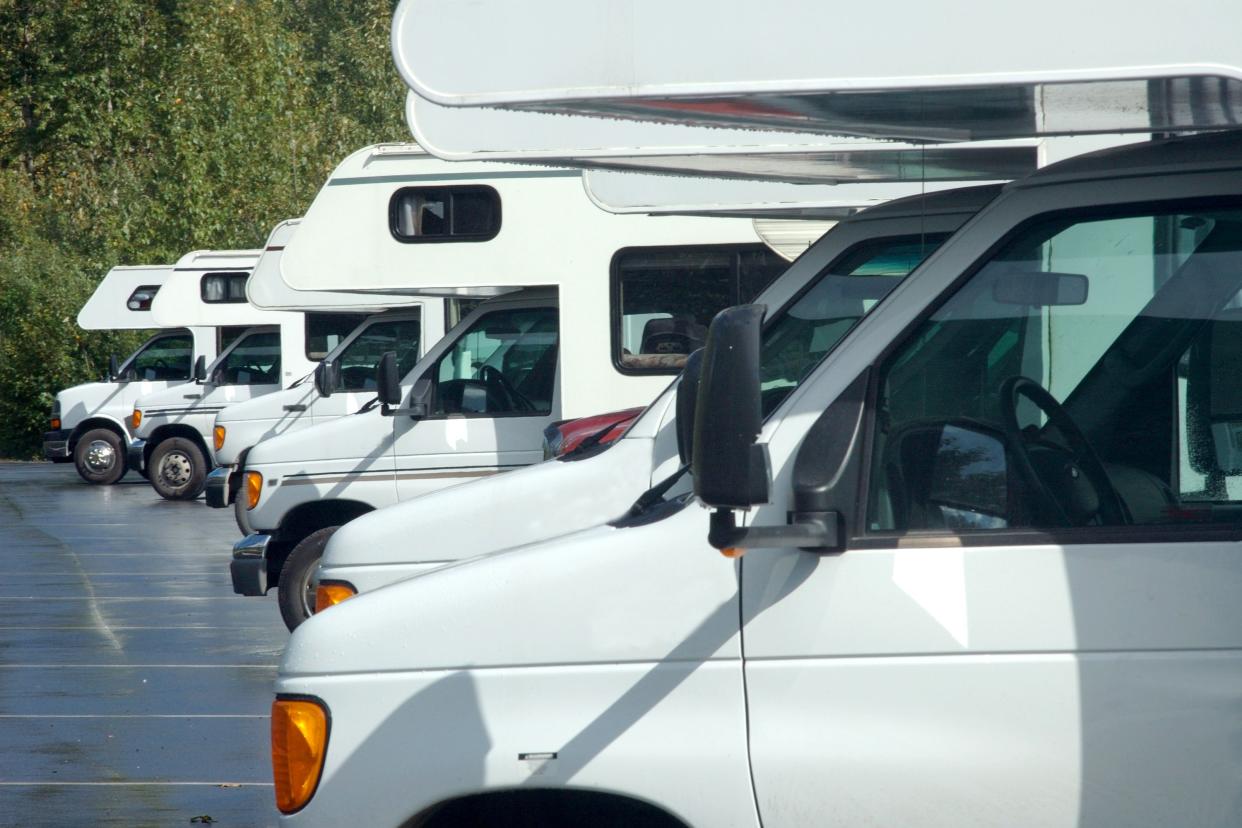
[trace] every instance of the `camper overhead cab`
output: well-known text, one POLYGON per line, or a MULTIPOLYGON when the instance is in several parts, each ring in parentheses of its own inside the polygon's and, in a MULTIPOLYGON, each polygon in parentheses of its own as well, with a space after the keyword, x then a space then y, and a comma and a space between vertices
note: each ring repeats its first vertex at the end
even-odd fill
POLYGON ((490 163, 445 163, 406 144, 365 148, 342 162, 304 217, 282 260, 283 279, 296 289, 386 291, 484 299, 412 368, 393 359, 380 364, 376 404, 343 419, 262 441, 247 453, 237 508, 253 532, 236 544, 231 571, 236 592, 258 596, 279 585, 282 612, 291 628, 309 613, 314 598, 310 579, 325 543, 335 528, 373 509, 542 460, 542 432, 552 421, 650 403, 698 345, 715 310, 754 294, 784 267, 784 262, 761 243, 748 219, 612 216, 589 202, 577 171, 490 163))
POLYGON ((281 256, 281 250, 264 251, 200 251, 184 256, 152 308, 156 320, 217 324, 229 340, 213 363, 195 365, 195 384, 140 398, 134 406, 130 424, 135 438, 129 449, 130 463, 143 467, 156 492, 168 499, 192 499, 201 492, 214 461, 212 434, 215 416, 228 405, 280 390, 310 376, 316 363, 315 354, 323 354, 354 329, 364 315, 346 312, 311 313, 261 310, 250 305, 246 297, 246 282, 261 259, 281 256))
POLYGON ((55 462, 73 462, 82 479, 89 483, 108 484, 116 482, 127 471, 126 450, 130 440, 127 424, 135 399, 191 380, 195 359, 213 360, 216 352, 216 331, 210 327, 163 327, 153 319, 151 308, 154 298, 173 272, 173 266, 120 266, 110 269, 77 316, 78 325, 85 330, 159 330, 123 361, 113 357, 104 380, 63 389, 56 395, 50 419, 50 430, 44 434, 44 457, 55 462))
MULTIPOLYGON (((209 474, 206 485, 207 505, 224 508, 233 502, 239 476, 234 473, 250 447, 261 440, 354 413, 375 397, 375 371, 382 353, 395 351, 400 365, 411 368, 429 344, 439 341, 445 326, 445 301, 438 297, 389 294, 293 290, 281 278, 278 255, 264 255, 246 283, 246 296, 255 308, 335 315, 308 320, 308 360, 318 360, 313 375, 275 392, 227 406, 217 414, 212 431, 212 446, 218 467, 209 474), (356 326, 347 334, 340 335, 343 320, 356 319, 356 326), (332 326, 328 336, 319 337, 318 329, 326 324, 332 326)), ((281 253, 298 228, 300 220, 284 221, 273 230, 265 247, 265 254, 281 253)))

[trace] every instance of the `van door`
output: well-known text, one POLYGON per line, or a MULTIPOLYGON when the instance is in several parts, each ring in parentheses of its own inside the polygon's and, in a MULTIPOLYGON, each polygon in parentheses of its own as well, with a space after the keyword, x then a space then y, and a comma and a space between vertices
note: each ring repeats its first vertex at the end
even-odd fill
POLYGON ((746 684, 755 792, 766 828, 806 824, 808 813, 840 825, 1237 825, 1242 781, 1242 459, 1234 445, 1242 426, 1237 377, 1242 361, 1242 211, 1206 204, 1047 220, 1026 225, 859 380, 870 385, 865 419, 870 437, 852 448, 860 464, 858 507, 844 553, 827 557, 790 549, 753 551, 742 560, 746 684))
POLYGON ((559 416, 557 308, 549 306, 508 306, 481 315, 423 375, 432 384, 427 416, 416 420, 402 414, 394 417, 394 438, 399 499, 406 499, 450 485, 541 461, 542 430, 559 416))
POLYGON ((195 406, 196 409, 220 408, 279 390, 281 386, 281 348, 279 331, 265 331, 246 334, 237 341, 214 369, 211 379, 214 385, 195 406))
POLYGON ((420 355, 421 343, 421 330, 420 315, 416 313, 410 316, 375 320, 358 333, 333 359, 338 367, 340 379, 336 390, 330 398, 317 397, 313 407, 315 422, 321 422, 355 412, 376 396, 376 368, 382 355, 389 350, 396 353, 399 376, 406 376, 416 365, 420 355))

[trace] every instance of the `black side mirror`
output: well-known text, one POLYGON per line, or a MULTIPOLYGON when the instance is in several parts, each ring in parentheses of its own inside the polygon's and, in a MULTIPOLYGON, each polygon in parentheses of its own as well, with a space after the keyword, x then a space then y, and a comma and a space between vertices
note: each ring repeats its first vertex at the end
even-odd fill
POLYGON ((675 406, 677 446, 682 465, 690 465, 693 454, 693 440, 696 405, 701 375, 704 349, 700 348, 695 350, 688 356, 676 391, 675 406))
POLYGON ((201 383, 207 378, 207 364, 205 355, 199 355, 195 361, 193 369, 193 378, 195 382, 201 383))
POLYGON ((116 354, 112 353, 109 358, 108 380, 112 381, 120 381, 118 360, 116 354))
POLYGON ((340 375, 339 366, 332 362, 322 360, 315 368, 313 377, 314 387, 320 396, 326 398, 331 396, 338 387, 340 375))
POLYGON ((725 509, 746 509, 768 501, 768 471, 765 451, 755 441, 762 426, 759 372, 760 336, 764 307, 759 305, 744 305, 722 310, 712 321, 703 355, 696 405, 691 455, 695 493, 705 505, 725 509))
POLYGON ((387 416, 393 413, 388 407, 399 405, 401 398, 401 391, 396 360, 396 352, 388 351, 382 355, 376 370, 377 396, 383 407, 383 413, 387 416))
POLYGON ((835 513, 793 514, 793 522, 784 525, 742 528, 736 525, 735 509, 745 509, 768 502, 771 477, 766 447, 755 442, 763 425, 759 368, 761 326, 765 307, 758 305, 746 305, 722 310, 712 322, 703 356, 694 414, 693 450, 691 456, 695 493, 705 505, 716 508, 711 517, 708 540, 711 545, 735 556, 747 547, 790 546, 811 549, 831 549, 837 545, 839 517, 835 513))

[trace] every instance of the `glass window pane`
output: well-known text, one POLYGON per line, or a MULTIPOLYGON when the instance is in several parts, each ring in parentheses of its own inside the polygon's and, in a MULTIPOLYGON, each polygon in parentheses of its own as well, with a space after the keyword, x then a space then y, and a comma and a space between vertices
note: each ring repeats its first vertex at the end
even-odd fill
POLYGON ((219 373, 219 384, 226 385, 233 384, 246 385, 269 384, 280 384, 280 338, 278 332, 266 332, 247 335, 225 357, 219 373))
POLYGON ((418 359, 421 326, 417 318, 374 322, 361 333, 335 358, 341 376, 340 389, 349 391, 372 390, 376 389, 376 367, 381 356, 389 350, 397 354, 398 375, 404 377, 414 366, 418 359))
POLYGON ((1242 212, 1209 210, 1041 224, 1010 242, 947 301, 882 367, 868 511, 870 529, 979 531, 1012 526, 1047 528, 1090 525, 1231 522, 1238 518, 1228 484, 1242 472, 1233 458, 1233 429, 1242 425, 1242 403, 1235 399, 1237 368, 1242 366, 1242 335, 1237 335, 1242 284, 1242 212), (944 443, 949 433, 971 433, 971 452, 990 441, 987 457, 973 457, 944 443), (1017 378, 1027 378, 1035 391, 1012 394, 1017 378), (944 476, 954 462, 972 473, 944 476))
POLYGON ((500 226, 500 195, 491 187, 472 185, 457 187, 405 187, 395 192, 390 202, 389 218, 391 231, 395 238, 404 242, 435 241, 484 241, 495 236, 500 226))
POLYGON ((434 411, 438 414, 550 414, 555 382, 558 344, 557 311, 551 307, 498 311, 484 315, 469 328, 438 361, 432 373, 436 382, 434 411))
POLYGON ((370 316, 365 313, 307 313, 305 321, 305 352, 308 359, 319 362, 342 342, 361 324, 370 316))
POLYGON ((148 344, 134 356, 130 364, 126 369, 132 377, 138 380, 189 380, 192 366, 193 344, 191 336, 186 334, 158 338, 148 344))

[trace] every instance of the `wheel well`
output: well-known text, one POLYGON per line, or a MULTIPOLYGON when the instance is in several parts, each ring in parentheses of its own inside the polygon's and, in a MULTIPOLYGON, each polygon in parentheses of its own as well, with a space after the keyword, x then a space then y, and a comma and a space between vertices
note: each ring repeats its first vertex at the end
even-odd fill
POLYGON ((115 433, 121 438, 123 445, 129 441, 123 428, 114 421, 108 419, 95 417, 85 420, 77 425, 73 430, 69 439, 69 451, 73 452, 81 436, 92 429, 101 428, 107 429, 115 433))
POLYGON ((285 517, 275 535, 275 543, 268 548, 268 586, 277 586, 284 561, 299 542, 314 532, 327 527, 342 525, 362 515, 375 510, 372 506, 358 501, 346 500, 310 501, 295 507, 285 517))
POLYGON ((463 825, 486 825, 501 828, 565 828, 587 825, 597 828, 624 828, 639 825, 649 828, 687 828, 686 823, 654 804, 620 794, 578 789, 518 789, 482 793, 448 800, 434 805, 403 823, 402 828, 446 828, 463 825))
POLYGON ((172 424, 158 427, 146 441, 144 449, 144 463, 149 464, 151 455, 155 448, 166 439, 178 437, 192 440, 200 449, 210 465, 212 462, 213 454, 209 451, 202 437, 197 430, 190 426, 182 424, 172 424))

